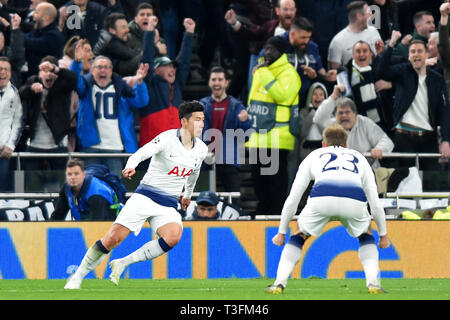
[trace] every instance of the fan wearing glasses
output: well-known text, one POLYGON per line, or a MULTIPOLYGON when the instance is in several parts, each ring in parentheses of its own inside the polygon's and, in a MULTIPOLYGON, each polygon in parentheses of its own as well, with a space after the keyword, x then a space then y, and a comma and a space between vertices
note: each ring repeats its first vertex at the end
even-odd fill
MULTIPOLYGON (((78 74, 78 81, 77 92, 79 96, 80 102, 77 126, 77 134, 81 146, 80 151, 91 153, 134 153, 138 148, 137 137, 134 125, 134 117, 132 108, 140 108, 146 106, 148 102, 148 91, 143 79, 148 71, 148 64, 141 64, 135 75, 136 84, 131 88, 118 74, 113 72, 111 60, 103 55, 95 58, 89 74, 81 75, 81 63, 84 53, 80 40, 75 50, 75 59, 71 66, 71 70, 78 74)), ((86 164, 99 163, 106 165, 113 171, 119 174, 123 167, 123 158, 100 158, 86 158, 86 164)))

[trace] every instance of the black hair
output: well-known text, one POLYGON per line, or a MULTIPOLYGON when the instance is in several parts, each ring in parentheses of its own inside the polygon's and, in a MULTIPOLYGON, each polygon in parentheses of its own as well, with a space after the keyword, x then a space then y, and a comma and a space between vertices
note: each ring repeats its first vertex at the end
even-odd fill
POLYGON ((191 116, 193 112, 204 112, 204 107, 200 102, 196 100, 191 100, 193 101, 188 101, 182 102, 179 106, 178 111, 180 120, 183 118, 189 119, 191 116))
POLYGON ((300 16, 297 17, 296 16, 292 22, 291 27, 292 28, 293 27, 297 29, 306 31, 307 32, 313 32, 314 27, 311 21, 304 17, 300 16))
POLYGON ((409 42, 411 43, 408 44, 408 48, 409 47, 414 44, 420 44, 424 46, 425 50, 425 51, 429 51, 428 50, 427 44, 423 41, 419 39, 415 39, 409 42))
POLYGON ((149 9, 154 11, 154 10, 153 6, 149 3, 145 2, 143 2, 139 4, 136 9, 135 15, 136 15, 140 12, 139 11, 146 9, 149 9))
POLYGON ((127 20, 126 16, 122 13, 110 13, 104 20, 104 29, 109 32, 109 30, 110 28, 115 29, 116 21, 119 20, 123 19, 127 21, 127 20))
POLYGON ((227 80, 229 79, 229 74, 228 76, 226 69, 221 66, 213 66, 210 71, 209 75, 211 76, 212 73, 224 73, 226 81, 227 80))

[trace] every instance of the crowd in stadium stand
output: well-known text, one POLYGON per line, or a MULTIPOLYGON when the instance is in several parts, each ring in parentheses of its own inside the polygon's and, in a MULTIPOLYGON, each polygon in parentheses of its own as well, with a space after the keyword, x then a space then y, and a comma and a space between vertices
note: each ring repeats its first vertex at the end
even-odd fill
MULTIPOLYGON (((165 130, 179 127, 177 106, 183 101, 187 84, 196 77, 209 86, 210 95, 195 97, 207 106, 206 128, 219 130, 252 128, 258 131, 244 141, 246 149, 270 149, 268 157, 275 153, 282 161, 276 176, 283 183, 263 182, 256 172, 268 166, 259 153, 252 172, 256 191, 271 186, 279 192, 256 192, 259 202, 279 203, 273 208, 258 207, 261 212, 279 214, 298 166, 308 153, 321 146, 321 133, 326 125, 336 121, 349 131, 349 147, 370 155, 373 167, 406 168, 414 165, 414 159, 383 158, 383 154, 393 152, 418 153, 441 153, 441 158, 421 158, 421 169, 448 171, 450 154, 450 62, 449 25, 450 4, 448 0, 370 0, 366 1, 338 0, 73 0, 0 0, 0 192, 12 191, 12 152, 60 153, 65 152, 114 153, 132 153, 165 130), (273 143, 272 135, 281 137, 279 143, 273 143), (198 66, 193 69, 194 57, 198 58, 198 66), (296 88, 291 98, 288 89, 296 88)), ((218 173, 231 192, 239 189, 238 147, 228 166, 220 167, 218 173)), ((64 170, 66 161, 59 158, 23 160, 25 170, 53 169, 64 170)), ((125 158, 88 158, 88 162, 103 162, 119 174, 125 158)))

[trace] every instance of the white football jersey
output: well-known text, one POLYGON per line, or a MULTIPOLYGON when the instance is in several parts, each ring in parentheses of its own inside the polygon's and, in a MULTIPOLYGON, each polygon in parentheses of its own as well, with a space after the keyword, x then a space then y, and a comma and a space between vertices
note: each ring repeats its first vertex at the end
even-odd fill
POLYGON ((100 138, 100 143, 91 147, 98 149, 115 150, 122 151, 124 148, 121 138, 118 117, 118 107, 116 99, 116 94, 114 85, 111 82, 107 87, 103 88, 93 84, 92 93, 92 101, 94 101, 94 107, 98 131, 100 138))
POLYGON ((376 182, 372 169, 365 157, 360 153, 354 150, 335 146, 316 149, 304 159, 300 165, 290 193, 283 208, 282 213, 289 221, 296 212, 300 200, 311 180, 315 181, 309 196, 311 198, 325 196, 342 197, 349 198, 369 203, 372 215, 378 227, 381 234, 385 234, 385 214, 378 197, 376 182))
POLYGON ((195 137, 193 148, 188 150, 182 145, 180 134, 180 129, 171 129, 160 134, 151 141, 143 146, 127 160, 126 168, 136 168, 139 163, 151 157, 151 161, 148 169, 141 181, 141 185, 148 187, 154 193, 161 196, 166 196, 178 199, 185 188, 183 195, 186 198, 191 198, 192 193, 199 175, 201 166, 203 161, 207 155, 208 149, 204 142, 195 137))

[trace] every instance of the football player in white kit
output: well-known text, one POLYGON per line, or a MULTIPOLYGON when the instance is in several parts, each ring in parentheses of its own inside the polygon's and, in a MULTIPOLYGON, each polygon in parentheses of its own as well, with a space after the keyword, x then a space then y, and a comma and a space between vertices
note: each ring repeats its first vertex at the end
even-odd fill
POLYGON ((92 270, 99 265, 112 249, 116 247, 132 232, 138 234, 147 219, 157 238, 145 244, 140 248, 123 258, 111 261, 111 281, 117 285, 122 273, 127 266, 133 263, 153 259, 167 252, 177 244, 181 237, 183 228, 181 216, 177 211, 177 203, 181 195, 181 203, 184 210, 188 207, 192 193, 200 172, 201 165, 207 154, 208 148, 200 138, 204 125, 204 107, 197 101, 192 101, 179 104, 179 114, 182 128, 169 130, 160 134, 133 154, 128 160, 122 173, 125 178, 131 179, 139 163, 152 157, 148 170, 142 179, 140 184, 128 200, 113 224, 104 237, 88 249, 79 267, 66 284, 64 289, 80 289, 83 278, 92 270))
POLYGON ((305 158, 300 165, 290 193, 283 207, 278 233, 273 237, 272 242, 279 247, 285 243, 285 236, 288 230, 288 226, 297 209, 300 200, 308 185, 311 180, 315 181, 305 207, 301 212, 298 219, 298 228, 293 234, 284 247, 280 258, 275 283, 264 290, 268 293, 281 294, 285 288, 289 277, 294 267, 301 257, 303 244, 309 236, 319 236, 325 224, 333 218, 337 218, 345 227, 350 236, 359 238, 359 245, 358 254, 363 266, 369 293, 382 293, 387 292, 380 287, 378 250, 370 230, 371 218, 367 208, 368 202, 380 236, 379 247, 386 248, 390 246, 390 241, 387 234, 384 210, 379 201, 375 179, 371 168, 368 162, 362 154, 346 147, 347 133, 339 124, 333 124, 323 131, 323 148, 317 149, 305 158))

